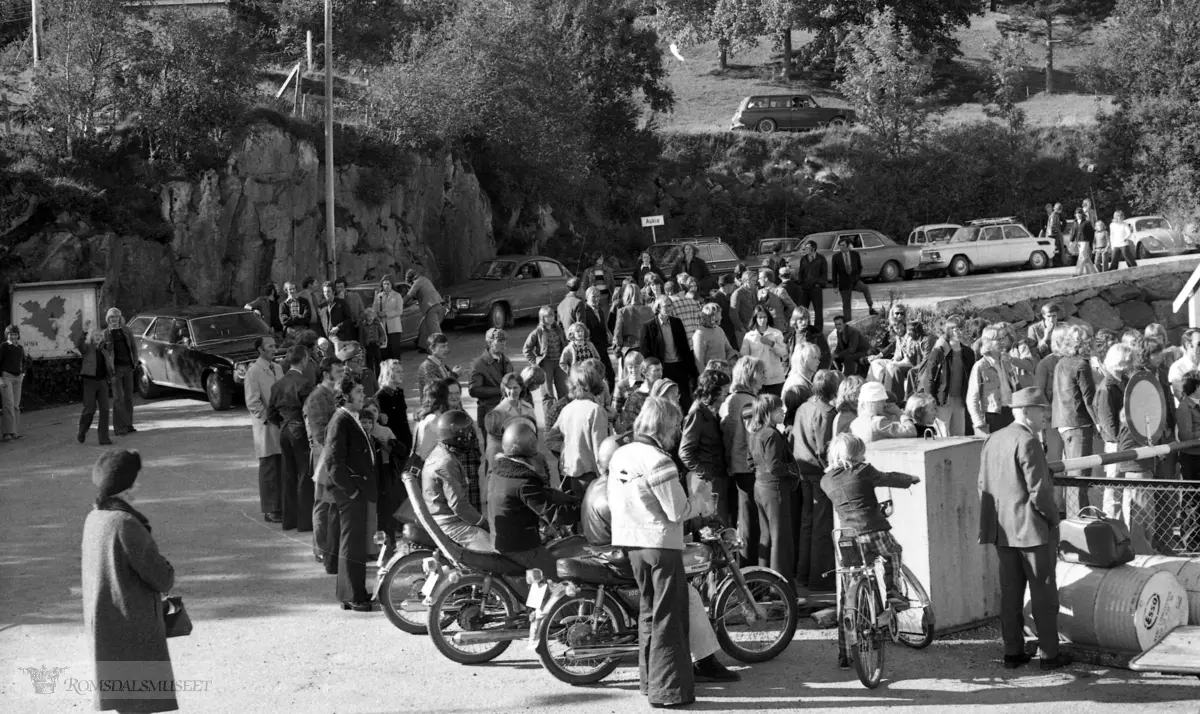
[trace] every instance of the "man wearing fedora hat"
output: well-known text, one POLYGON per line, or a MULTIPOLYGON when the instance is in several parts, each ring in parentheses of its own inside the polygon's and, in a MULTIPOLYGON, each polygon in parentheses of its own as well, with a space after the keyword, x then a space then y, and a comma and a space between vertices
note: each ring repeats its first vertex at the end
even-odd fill
POLYGON ((994 546, 1000 562, 1001 599, 1000 608, 1001 632, 1005 647, 1004 668, 1013 669, 1031 661, 1024 651, 1023 617, 1022 612, 1026 585, 1029 589, 1039 643, 1042 670, 1053 670, 1069 664, 1072 658, 1058 650, 1058 599, 1055 574, 1059 516, 1045 454, 1038 437, 1046 427, 1050 406, 1039 388, 1029 387, 1013 393, 1011 403, 1014 422, 990 434, 982 449, 978 482, 980 497, 980 543, 994 546))

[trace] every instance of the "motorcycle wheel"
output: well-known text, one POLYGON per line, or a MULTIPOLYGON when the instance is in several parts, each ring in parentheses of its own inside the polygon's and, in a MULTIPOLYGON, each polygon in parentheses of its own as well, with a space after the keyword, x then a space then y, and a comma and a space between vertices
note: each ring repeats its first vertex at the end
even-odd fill
POLYGON ((781 576, 767 569, 746 568, 742 571, 747 588, 766 613, 766 619, 750 623, 743 609, 747 604, 740 589, 732 579, 728 579, 717 593, 712 609, 716 634, 724 652, 741 662, 756 663, 770 660, 782 653, 794 637, 798 619, 797 601, 793 589, 781 576))
POLYGON ((572 647, 584 645, 602 645, 614 642, 614 636, 627 630, 628 622, 624 612, 613 600, 611 595, 606 598, 600 612, 596 613, 597 590, 585 590, 573 597, 567 597, 557 602, 542 621, 539 627, 537 652, 543 665, 557 680, 573 685, 584 685, 599 682, 613 672, 619 665, 621 657, 614 657, 569 661, 563 655, 572 647))
POLYGON ((405 611, 401 605, 406 601, 415 601, 420 604, 423 600, 421 592, 427 576, 423 569, 423 560, 431 555, 431 550, 414 550, 401 558, 388 571, 381 584, 378 599, 387 618, 396 627, 409 634, 425 635, 428 631, 427 621, 429 609, 425 608, 420 611, 405 611))
POLYGON ((483 593, 484 576, 469 575, 461 578, 458 582, 444 588, 435 599, 427 615, 429 634, 438 650, 450 660, 460 664, 479 664, 493 660, 508 649, 511 641, 461 645, 453 642, 452 638, 455 633, 498 629, 511 621, 518 611, 518 605, 506 589, 493 585, 489 592, 483 593))

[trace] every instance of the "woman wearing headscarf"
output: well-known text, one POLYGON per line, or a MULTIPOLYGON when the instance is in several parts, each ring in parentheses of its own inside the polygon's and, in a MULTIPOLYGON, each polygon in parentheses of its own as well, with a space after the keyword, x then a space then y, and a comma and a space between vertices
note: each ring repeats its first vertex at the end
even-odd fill
POLYGON ((686 520, 712 513, 711 490, 704 484, 689 496, 685 492, 671 454, 678 443, 682 416, 677 406, 660 398, 649 398, 634 424, 634 442, 619 448, 610 461, 607 491, 611 512, 612 546, 625 547, 640 594, 639 619, 639 677, 642 691, 654 707, 686 705, 695 700, 693 669, 689 650, 688 595, 683 560, 683 531, 686 520))
MULTIPOLYGON (((82 542, 82 590, 85 627, 95 665, 95 681, 147 681, 157 683, 174 683, 163 615, 162 597, 175 585, 174 566, 159 552, 147 518, 132 506, 134 488, 141 466, 140 454, 133 450, 108 450, 99 457, 92 470, 92 480, 97 488, 95 506, 85 520, 82 542)), ((96 709, 135 712, 173 711, 178 709, 173 687, 167 686, 150 699, 143 695, 128 699, 125 692, 95 688, 96 709)))
POLYGON ((372 306, 379 318, 383 323, 387 338, 387 356, 393 359, 401 360, 402 316, 404 305, 403 296, 393 289, 394 285, 390 275, 384 275, 380 281, 380 290, 376 295, 372 306))

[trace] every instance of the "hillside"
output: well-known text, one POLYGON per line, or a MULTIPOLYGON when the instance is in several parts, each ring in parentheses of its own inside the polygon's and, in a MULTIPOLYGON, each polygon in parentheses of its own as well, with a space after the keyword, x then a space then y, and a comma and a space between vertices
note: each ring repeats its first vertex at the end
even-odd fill
MULTIPOLYGON (((661 127, 669 131, 691 133, 728 129, 731 116, 743 97, 759 93, 802 92, 814 95, 821 104, 844 107, 847 103, 823 80, 783 80, 780 74, 780 55, 771 48, 771 37, 762 37, 757 48, 730 57, 730 68, 723 73, 719 70, 715 42, 681 51, 683 63, 668 53, 665 58, 669 72, 669 84, 675 93, 676 103, 674 114, 661 118, 661 127)), ((1092 42, 1075 47, 1056 48, 1055 73, 1057 85, 1063 93, 1044 95, 1044 44, 1027 43, 1033 63, 1026 76, 1029 98, 1023 104, 1032 127, 1079 126, 1093 123, 1098 111, 1111 105, 1108 98, 1082 92, 1078 86, 1077 76, 1095 40, 1100 38, 1104 30, 1100 27, 1090 38, 1092 42)), ((1001 37, 995 23, 1005 15, 988 13, 974 18, 971 26, 957 33, 962 54, 939 79, 950 98, 942 121, 960 123, 984 119, 981 105, 971 100, 980 87, 979 71, 986 61, 986 46, 1001 37)), ((811 39, 808 33, 795 31, 792 44, 798 49, 811 39)))

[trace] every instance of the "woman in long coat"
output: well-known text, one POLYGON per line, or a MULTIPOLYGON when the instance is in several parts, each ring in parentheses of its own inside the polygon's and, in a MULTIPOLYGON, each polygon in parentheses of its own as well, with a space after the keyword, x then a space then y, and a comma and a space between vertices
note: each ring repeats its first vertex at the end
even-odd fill
POLYGON ((387 338, 387 358, 400 360, 402 356, 401 346, 402 334, 402 315, 404 307, 404 300, 402 295, 393 289, 393 281, 389 275, 385 275, 380 282, 380 291, 376 294, 373 304, 373 308, 380 319, 383 323, 387 338))
MULTIPOLYGON (((173 566, 159 552, 146 517, 131 506, 133 487, 142 463, 138 451, 110 450, 101 455, 93 468, 92 478, 98 490, 95 506, 85 520, 82 542, 82 590, 85 628, 92 645, 96 681, 174 682, 174 677, 168 649, 161 598, 173 588, 175 577, 173 566)), ((179 708, 172 689, 155 693, 154 698, 124 698, 121 691, 102 691, 97 687, 94 701, 97 709, 144 712, 174 711, 179 708)))

